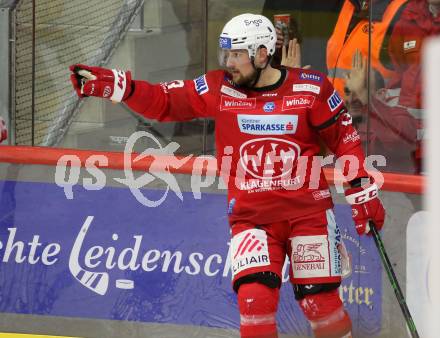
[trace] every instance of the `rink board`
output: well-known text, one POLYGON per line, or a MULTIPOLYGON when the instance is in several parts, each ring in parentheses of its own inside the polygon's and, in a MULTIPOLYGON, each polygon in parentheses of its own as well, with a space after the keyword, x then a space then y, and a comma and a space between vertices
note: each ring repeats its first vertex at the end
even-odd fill
MULTIPOLYGON (((51 183, 0 181, 1 202, 0 207, 0 267, 1 312, 9 313, 168 324, 230 329, 237 329, 239 325, 235 294, 231 290, 231 276, 228 257, 229 235, 226 214, 226 196, 219 194, 202 194, 201 199, 195 199, 192 193, 183 192, 183 202, 171 190, 161 206, 151 208, 141 205, 128 189, 107 187, 97 191, 87 191, 81 186, 73 187, 73 199, 68 200, 61 188, 51 183)), ((382 320, 382 271, 379 257, 371 237, 359 238, 353 229, 350 207, 337 204, 335 211, 344 241, 353 258, 354 273, 344 281, 339 293, 353 320, 355 334, 372 336, 380 333, 382 320)), ((296 303, 289 283, 283 283, 278 314, 278 326, 281 332, 293 335, 310 335, 311 331, 296 303)), ((165 192, 161 190, 141 190, 150 200, 158 200, 165 192)))
POLYGON ((38 335, 24 334, 6 333, 0 333, 0 338, 76 338, 74 337, 56 336, 38 335))

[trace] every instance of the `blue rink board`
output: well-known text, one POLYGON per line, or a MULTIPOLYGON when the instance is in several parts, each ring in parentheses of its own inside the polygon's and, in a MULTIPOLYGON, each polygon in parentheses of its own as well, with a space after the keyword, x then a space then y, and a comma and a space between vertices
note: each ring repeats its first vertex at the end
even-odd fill
MULTIPOLYGON (((0 312, 192 325, 223 328, 239 328, 239 318, 235 295, 231 289, 231 274, 228 267, 229 230, 227 224, 225 195, 203 194, 201 200, 196 200, 191 193, 183 193, 183 202, 170 192, 163 204, 155 208, 149 208, 138 203, 128 189, 108 187, 98 191, 86 191, 80 186, 74 186, 74 200, 67 200, 62 189, 52 183, 30 183, 0 180, 0 300, 0 312), (76 239, 87 219, 91 222, 82 241, 76 239), (75 258, 73 247, 79 250, 79 256, 75 258)), ((355 272, 343 281, 340 294, 352 318, 354 334, 371 335, 380 333, 381 322, 382 270, 377 251, 371 238, 357 236, 352 223, 350 207, 337 204, 335 211, 344 241, 352 256, 355 272)), ((281 332, 299 335, 311 335, 311 330, 296 303, 290 283, 283 283, 278 314, 278 325, 281 332)), ((142 190, 152 199, 161 197, 163 190, 142 190)))

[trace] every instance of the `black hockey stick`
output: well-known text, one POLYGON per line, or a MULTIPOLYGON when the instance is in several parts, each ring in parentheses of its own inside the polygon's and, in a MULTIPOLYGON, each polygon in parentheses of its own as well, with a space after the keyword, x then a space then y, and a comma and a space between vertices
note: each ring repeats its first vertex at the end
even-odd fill
POLYGON ((417 331, 416 327, 409 310, 405 299, 400 287, 392 266, 384 247, 382 240, 379 233, 372 222, 370 222, 370 226, 371 232, 380 255, 383 265, 387 273, 390 282, 400 306, 405 319, 412 338, 419 338, 419 335, 417 331))

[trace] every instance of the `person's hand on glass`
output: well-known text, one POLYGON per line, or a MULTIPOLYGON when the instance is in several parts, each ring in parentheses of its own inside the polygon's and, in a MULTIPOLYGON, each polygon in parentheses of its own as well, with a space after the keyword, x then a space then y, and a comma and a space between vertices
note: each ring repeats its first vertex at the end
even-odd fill
POLYGON ((362 104, 366 104, 368 99, 367 82, 366 80, 367 76, 367 60, 363 56, 359 49, 357 49, 353 55, 352 60, 352 67, 348 74, 345 77, 345 98, 348 102, 351 96, 355 96, 362 104))
MULTIPOLYGON (((301 50, 300 44, 298 42, 296 38, 289 41, 288 49, 285 45, 282 48, 282 54, 281 65, 286 67, 295 68, 301 68, 301 50)), ((308 69, 312 66, 308 65, 303 67, 302 68, 304 69, 308 69)))

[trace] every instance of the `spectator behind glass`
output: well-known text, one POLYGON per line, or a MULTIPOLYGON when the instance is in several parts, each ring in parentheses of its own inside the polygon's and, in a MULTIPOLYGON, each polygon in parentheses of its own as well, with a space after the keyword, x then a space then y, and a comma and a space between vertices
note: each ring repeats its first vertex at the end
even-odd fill
POLYGON ((400 90, 398 99, 395 103, 395 109, 407 110, 417 121, 417 146, 414 154, 415 168, 415 172, 419 173, 422 172, 422 151, 423 129, 422 91, 421 58, 422 49, 425 39, 431 36, 440 35, 440 0, 412 0, 408 4, 396 25, 390 40, 389 47, 390 57, 397 72, 391 81, 389 88, 396 90, 400 90))
MULTIPOLYGON (((389 170, 418 174, 422 172, 423 111, 422 102, 421 53, 425 38, 440 34, 440 0, 413 0, 408 3, 400 18, 396 23, 389 42, 389 53, 394 66, 397 71, 386 88, 374 87, 375 81, 371 81, 372 85, 371 108, 369 119, 370 124, 368 135, 369 152, 382 154, 387 157, 389 170)), ((345 98, 360 131, 361 136, 364 140, 367 138, 366 119, 367 110, 366 106, 367 96, 365 68, 365 63, 358 55, 353 57, 353 66, 347 78, 345 98)))
POLYGON ((352 64, 352 60, 355 50, 359 50, 365 58, 370 54, 370 63, 372 67, 380 73, 386 84, 394 75, 393 67, 389 60, 387 49, 387 42, 388 38, 391 34, 394 23, 405 6, 408 0, 369 0, 365 1, 345 0, 340 13, 332 35, 328 41, 327 46, 327 66, 329 79, 342 97, 344 95, 343 88, 344 90, 345 77, 350 70, 352 64), (370 10, 372 11, 371 50, 369 54, 369 20, 370 10))
POLYGON ((345 78, 346 82, 344 99, 353 119, 353 123, 358 130, 362 142, 367 144, 368 154, 380 154, 385 156, 387 160, 386 170, 411 173, 415 171, 413 156, 415 150, 416 130, 417 120, 405 110, 392 107, 398 99, 399 90, 384 89, 384 80, 378 71, 372 70, 370 78, 370 109, 368 109, 367 68, 367 60, 362 55, 360 51, 356 50, 353 56, 351 69, 345 78))
MULTIPOLYGON (((324 1, 320 0, 265 0, 263 8, 263 15, 273 20, 274 15, 285 14, 290 14, 290 27, 288 40, 296 39, 297 43, 301 44, 303 56, 303 60, 308 64, 312 64, 313 68, 322 72, 326 72, 326 68, 325 53, 327 41, 332 32, 340 8, 342 4, 343 0, 328 0, 324 1)), ((273 61, 272 66, 276 67, 280 66, 282 54, 281 49, 284 36, 280 30, 277 30, 278 40, 276 53, 273 61)))

